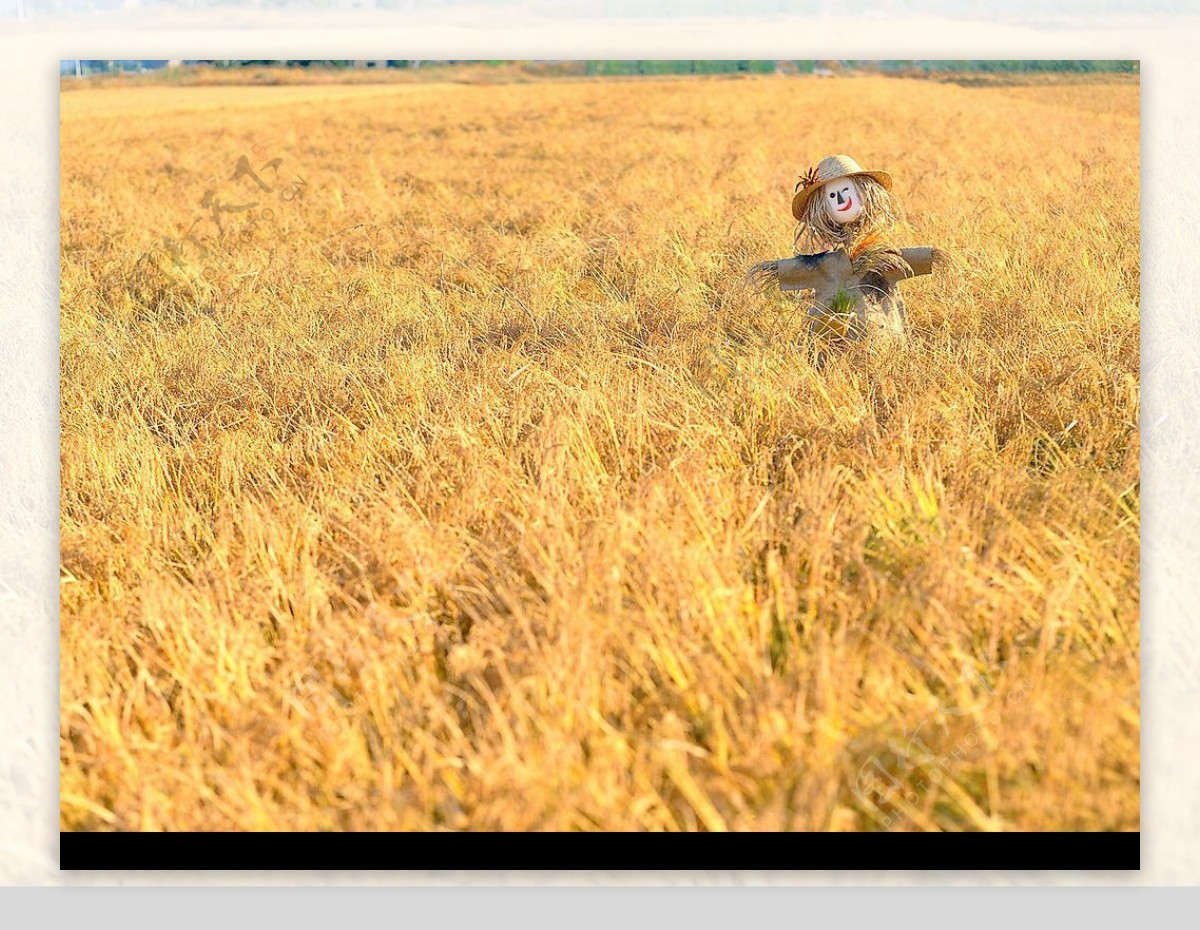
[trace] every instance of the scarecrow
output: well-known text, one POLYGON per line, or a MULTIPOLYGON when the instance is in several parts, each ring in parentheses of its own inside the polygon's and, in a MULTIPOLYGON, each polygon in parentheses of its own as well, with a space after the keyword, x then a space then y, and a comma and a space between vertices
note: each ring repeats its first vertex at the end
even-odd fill
POLYGON ((826 157, 797 181, 791 210, 798 223, 794 244, 797 253, 794 258, 760 262, 749 271, 748 281, 760 287, 777 283, 783 292, 812 290, 814 299, 808 311, 811 332, 818 337, 837 343, 857 341, 873 333, 885 333, 905 339, 905 305, 896 285, 904 279, 930 273, 943 258, 939 250, 926 246, 899 248, 886 239, 899 219, 899 211, 891 195, 892 180, 888 172, 862 169, 855 160, 843 154, 826 157))

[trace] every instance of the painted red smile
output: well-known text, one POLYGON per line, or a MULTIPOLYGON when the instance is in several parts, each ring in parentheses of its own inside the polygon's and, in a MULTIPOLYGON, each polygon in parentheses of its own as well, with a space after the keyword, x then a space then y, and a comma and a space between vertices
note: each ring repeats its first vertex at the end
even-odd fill
POLYGON ((845 207, 838 208, 836 212, 845 212, 851 209, 853 205, 852 198, 847 198, 847 202, 845 207))

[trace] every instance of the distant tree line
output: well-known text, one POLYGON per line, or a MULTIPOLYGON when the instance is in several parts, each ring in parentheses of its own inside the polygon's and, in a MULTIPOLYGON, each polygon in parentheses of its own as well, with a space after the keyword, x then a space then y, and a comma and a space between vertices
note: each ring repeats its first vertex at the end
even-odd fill
MULTIPOLYGON (((812 73, 815 67, 840 71, 853 70, 896 72, 977 72, 1140 73, 1139 61, 1134 60, 851 60, 820 62, 809 60, 782 61, 772 60, 600 60, 555 62, 569 67, 573 72, 594 76, 716 74, 812 73)), ((188 60, 177 63, 225 68, 282 66, 303 68, 316 67, 352 68, 357 67, 414 69, 424 67, 470 63, 496 65, 509 63, 501 61, 364 60, 188 60)), ((63 60, 60 69, 63 73, 93 74, 163 69, 173 63, 167 60, 79 60, 63 60)))
MULTIPOLYGON (((615 75, 664 75, 687 74, 760 73, 774 73, 782 63, 777 61, 757 60, 602 60, 585 62, 585 74, 590 75, 610 76, 615 75)), ((786 63, 798 71, 807 73, 813 71, 814 61, 794 61, 786 63)))
POLYGON ((917 69, 928 71, 1022 72, 1101 73, 1140 73, 1139 62, 1135 60, 1017 60, 912 60, 850 61, 845 63, 850 67, 877 68, 886 71, 917 69))
MULTIPOLYGON (((553 62, 560 65, 573 66, 583 75, 639 75, 750 73, 773 73, 782 65, 793 71, 812 72, 813 61, 784 62, 744 60, 610 60, 553 62)), ((265 67, 322 67, 345 68, 362 67, 411 69, 468 63, 492 65, 500 65, 510 63, 501 60, 206 60, 184 60, 180 64, 209 66, 220 68, 265 67)), ((167 67, 171 62, 164 60, 81 60, 79 71, 84 74, 155 70, 167 67)), ((64 60, 61 65, 61 72, 68 73, 76 71, 74 60, 64 60)))

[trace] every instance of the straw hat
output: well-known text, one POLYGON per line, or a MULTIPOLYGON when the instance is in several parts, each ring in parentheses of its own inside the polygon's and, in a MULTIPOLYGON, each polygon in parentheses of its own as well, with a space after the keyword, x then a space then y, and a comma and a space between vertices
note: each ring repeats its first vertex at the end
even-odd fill
POLYGON ((815 169, 811 169, 797 182, 795 195, 792 204, 792 214, 799 221, 810 197, 826 183, 845 177, 868 176, 880 183, 886 190, 890 190, 892 185, 890 174, 883 171, 865 170, 853 159, 845 155, 832 155, 821 160, 815 169))

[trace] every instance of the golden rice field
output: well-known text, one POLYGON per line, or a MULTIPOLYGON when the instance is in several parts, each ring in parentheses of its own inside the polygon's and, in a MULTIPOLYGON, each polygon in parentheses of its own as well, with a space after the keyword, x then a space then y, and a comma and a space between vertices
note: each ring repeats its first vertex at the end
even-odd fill
POLYGON ((1136 830, 1139 825, 1139 89, 1136 82, 978 87, 892 78, 758 77, 407 84, 86 88, 61 95, 61 818, 64 830, 1136 830), (904 284, 913 334, 908 348, 858 346, 817 371, 807 360, 803 306, 790 295, 748 293, 740 282, 751 263, 792 254, 792 183, 822 156, 840 152, 892 173, 910 224, 900 239, 948 249, 954 266, 904 284))

